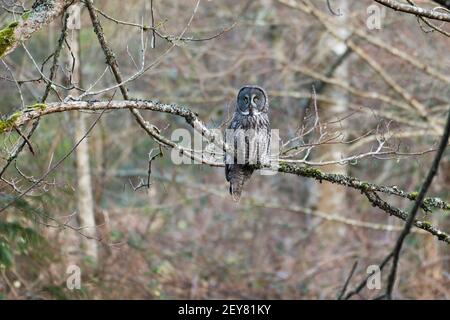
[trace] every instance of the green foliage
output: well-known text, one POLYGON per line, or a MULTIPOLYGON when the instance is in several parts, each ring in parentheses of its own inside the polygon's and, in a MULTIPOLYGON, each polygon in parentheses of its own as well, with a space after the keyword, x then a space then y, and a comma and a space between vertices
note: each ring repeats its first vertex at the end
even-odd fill
POLYGON ((63 286, 49 285, 45 287, 44 286, 43 291, 48 293, 53 297, 58 300, 68 300, 68 297, 65 292, 63 286))
POLYGON ((42 291, 47 293, 53 298, 59 300, 81 299, 84 299, 89 298, 88 292, 83 287, 79 290, 68 290, 64 284, 60 285, 48 285, 42 288, 42 291))
POLYGON ((22 18, 25 22, 26 19, 27 21, 30 15, 31 11, 27 11, 22 14, 22 18))
MULTIPOLYGON (((17 111, 8 117, 4 119, 0 120, 0 133, 1 133, 8 130, 12 128, 16 120, 23 114, 22 111, 17 111)), ((25 111, 28 110, 43 110, 46 108, 46 104, 41 103, 37 103, 26 107, 25 111)))
POLYGON ((14 32, 15 27, 19 24, 17 22, 13 22, 6 27, 0 30, 0 57, 2 57, 7 50, 15 43, 14 32))
MULTIPOLYGON (((14 202, 12 206, 17 211, 12 222, 5 219, 0 219, 0 267, 8 269, 14 265, 14 257, 20 255, 30 255, 35 248, 41 248, 45 241, 43 238, 38 232, 28 225, 31 217, 36 214, 36 210, 23 199, 19 199, 14 202)), ((14 200, 12 196, 0 195, 0 203, 8 203, 14 200)))
POLYGON ((28 202, 21 198, 20 199, 16 199, 13 195, 4 194, 0 193, 0 203, 5 204, 12 202, 13 202, 12 207, 16 209, 21 215, 21 216, 25 218, 30 219, 32 218, 34 214, 38 213, 38 210, 32 207, 28 202))
POLYGON ((0 240, 0 268, 10 268, 13 264, 13 255, 10 247, 6 241, 0 240))
POLYGON ((47 107, 46 104, 42 103, 38 103, 31 105, 27 106, 27 109, 33 109, 31 110, 36 109, 43 111, 41 110, 43 110, 47 107))
POLYGON ((110 237, 111 241, 116 242, 117 242, 123 239, 123 233, 118 230, 112 230, 110 233, 110 237))
POLYGON ((0 267, 8 269, 13 266, 15 255, 28 255, 31 250, 43 242, 42 237, 34 230, 15 221, 13 222, 8 222, 0 221, 0 267))
POLYGON ((7 130, 11 129, 17 119, 20 117, 21 113, 22 112, 16 112, 4 120, 1 120, 0 123, 0 133, 1 133, 7 130))
POLYGON ((127 242, 129 246, 137 250, 142 250, 143 248, 143 240, 141 236, 137 233, 133 232, 130 232, 129 237, 127 242))
POLYGON ((22 243, 24 241, 30 243, 36 243, 42 239, 37 232, 31 228, 22 226, 19 222, 6 222, 0 221, 0 234, 10 239, 21 239, 22 243))

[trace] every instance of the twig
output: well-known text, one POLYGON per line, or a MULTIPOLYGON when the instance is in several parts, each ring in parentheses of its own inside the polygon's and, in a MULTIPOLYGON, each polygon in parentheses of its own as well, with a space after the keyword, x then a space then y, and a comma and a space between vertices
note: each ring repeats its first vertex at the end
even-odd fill
MULTIPOLYGON (((373 272, 365 277, 356 287, 356 288, 349 292, 342 298, 345 300, 347 300, 353 296, 353 295, 358 294, 360 293, 362 289, 366 286, 367 282, 371 276, 373 276, 376 271, 373 271, 373 272)), ((382 262, 379 266, 380 270, 381 272, 385 266, 390 260, 392 257, 392 253, 390 253, 382 262)))
MULTIPOLYGON (((60 54, 67 35, 67 27, 68 15, 69 14, 65 13, 63 19, 63 24, 61 34, 59 39, 58 44, 53 54, 53 62, 50 71, 49 80, 50 80, 47 84, 45 91, 41 99, 41 103, 45 103, 46 100, 52 87, 52 82, 56 75, 60 54)), ((15 150, 12 155, 8 157, 7 161, 0 171, 0 176, 1 178, 9 166, 17 157, 27 143, 27 139, 29 142, 33 134, 37 128, 39 124, 39 118, 33 124, 25 139, 21 143, 15 150)))
POLYGON ((35 154, 34 150, 31 143, 31 142, 28 137, 27 137, 22 133, 20 129, 15 126, 14 127, 14 128, 16 131, 22 138, 26 144, 27 144, 30 151, 34 156, 35 154))
POLYGON ((435 10, 430 10, 415 6, 398 2, 394 0, 373 0, 376 2, 381 4, 394 10, 403 12, 411 14, 432 19, 450 22, 450 14, 446 13, 439 12, 435 10))
POLYGON ((342 16, 343 14, 340 8, 337 9, 337 11, 334 11, 331 5, 331 4, 330 0, 327 0, 327 6, 329 10, 333 15, 338 16, 342 16))
POLYGON ((338 297, 338 301, 339 299, 340 301, 346 292, 347 288, 354 273, 357 267, 358 263, 357 259, 354 263, 352 268, 349 274, 341 291, 338 297))
POLYGON ((70 151, 57 162, 43 175, 34 183, 24 191, 13 199, 13 200, 1 208, 0 209, 0 213, 4 211, 24 196, 36 186, 41 182, 63 162, 64 162, 80 144, 88 135, 93 129, 105 111, 102 111, 95 121, 93 123, 89 128, 82 138, 70 149, 70 151))
POLYGON ((148 189, 149 189, 151 185, 151 180, 150 182, 152 170, 152 164, 153 160, 157 157, 162 157, 163 155, 163 153, 161 147, 159 147, 159 152, 157 153, 158 154, 152 155, 154 149, 151 150, 149 154, 148 168, 147 175, 147 180, 145 184, 142 178, 137 186, 132 185, 131 181, 130 179, 130 183, 134 191, 136 191, 144 187, 148 189))
POLYGON ((153 50, 156 46, 156 37, 155 24, 154 15, 153 4, 153 0, 151 0, 150 3, 150 8, 151 20, 152 32, 151 47, 153 50))
POLYGON ((399 259, 401 250, 405 239, 409 233, 413 224, 418 211, 432 182, 434 177, 437 173, 440 162, 448 143, 450 132, 450 108, 449 110, 446 125, 435 157, 425 180, 422 185, 418 196, 415 201, 403 230, 398 239, 395 247, 393 251, 393 262, 388 280, 388 284, 386 292, 386 299, 392 299, 392 293, 395 282, 399 259))

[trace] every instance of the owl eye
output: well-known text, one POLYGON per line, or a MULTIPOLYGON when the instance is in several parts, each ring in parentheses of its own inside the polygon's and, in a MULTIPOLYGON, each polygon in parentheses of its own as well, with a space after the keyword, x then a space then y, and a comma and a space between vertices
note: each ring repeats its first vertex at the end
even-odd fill
POLYGON ((256 104, 259 100, 259 99, 256 95, 253 99, 253 100, 256 104))
POLYGON ((249 100, 247 95, 246 97, 245 95, 244 99, 244 103, 248 103, 249 100))

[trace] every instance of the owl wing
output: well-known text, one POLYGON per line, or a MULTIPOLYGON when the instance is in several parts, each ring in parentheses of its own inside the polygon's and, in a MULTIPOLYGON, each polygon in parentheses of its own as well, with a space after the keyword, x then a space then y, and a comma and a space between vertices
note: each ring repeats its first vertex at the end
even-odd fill
POLYGON ((226 153, 225 156, 225 173, 226 179, 230 184, 229 191, 234 201, 238 202, 241 196, 244 183, 252 174, 253 170, 244 164, 239 164, 239 161, 244 161, 248 158, 248 154, 243 154, 243 152, 248 152, 248 148, 242 146, 245 136, 244 131, 240 129, 239 120, 234 116, 228 129, 233 129, 226 132, 225 139, 226 143, 232 148, 232 154, 226 153))
MULTIPOLYGON (((236 142, 235 131, 234 131, 238 126, 238 122, 234 116, 233 117, 227 129, 234 129, 227 132, 226 131, 225 137, 225 141, 233 150, 234 153, 235 151, 235 146, 236 142)), ((236 156, 236 154, 232 155, 227 152, 225 154, 225 172, 226 180, 229 182, 231 179, 231 171, 235 162, 234 159, 236 156)))
POLYGON ((258 139, 259 146, 259 150, 258 159, 260 164, 264 165, 268 165, 270 163, 271 149, 270 151, 271 143, 271 136, 270 129, 268 128, 263 130, 259 136, 259 141, 258 139))
POLYGON ((226 163, 225 166, 225 174, 227 182, 229 182, 231 177, 230 178, 231 165, 226 163))

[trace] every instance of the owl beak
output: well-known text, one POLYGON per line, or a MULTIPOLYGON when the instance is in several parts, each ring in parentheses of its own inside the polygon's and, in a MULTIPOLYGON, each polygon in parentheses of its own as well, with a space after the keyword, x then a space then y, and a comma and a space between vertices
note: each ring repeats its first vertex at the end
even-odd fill
POLYGON ((250 103, 249 109, 250 115, 253 115, 255 108, 256 110, 256 105, 255 105, 252 103, 254 102, 250 103))

